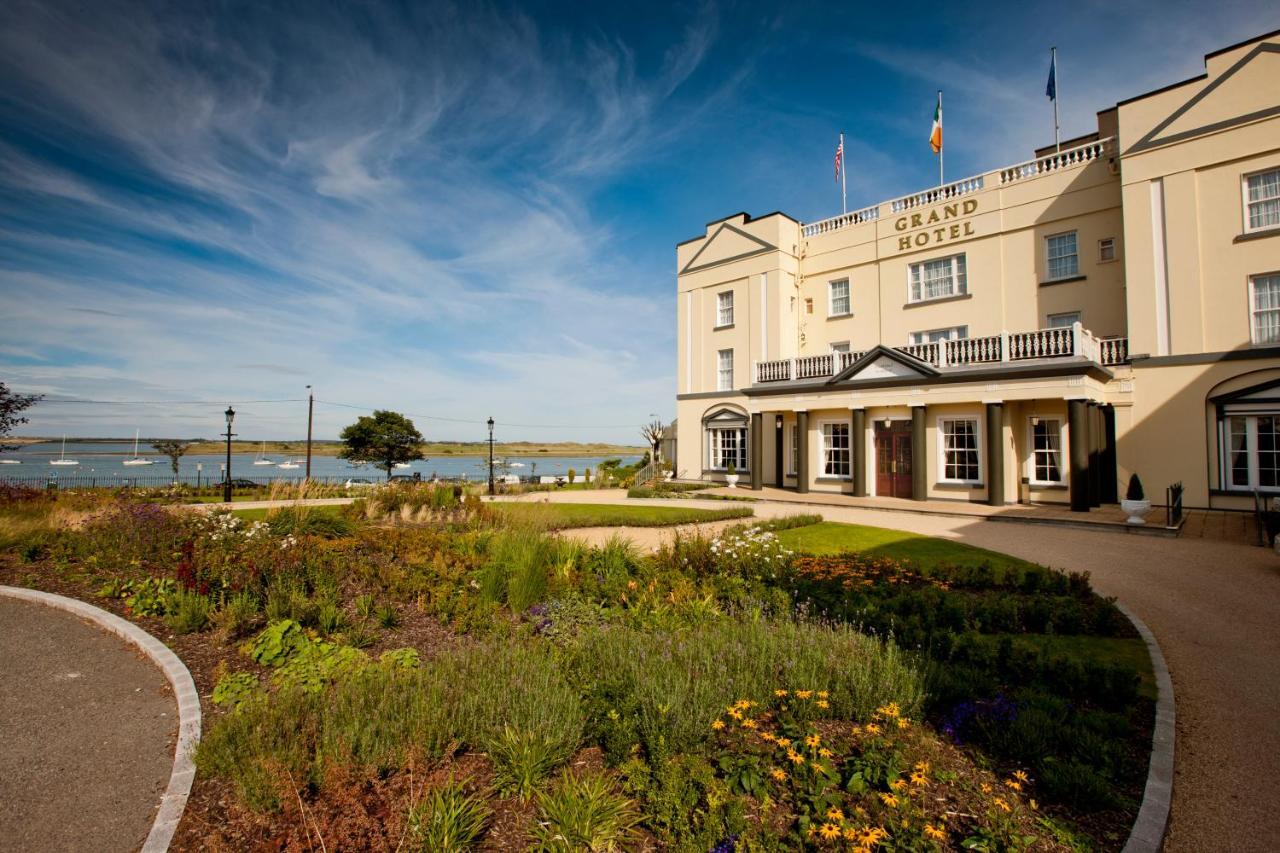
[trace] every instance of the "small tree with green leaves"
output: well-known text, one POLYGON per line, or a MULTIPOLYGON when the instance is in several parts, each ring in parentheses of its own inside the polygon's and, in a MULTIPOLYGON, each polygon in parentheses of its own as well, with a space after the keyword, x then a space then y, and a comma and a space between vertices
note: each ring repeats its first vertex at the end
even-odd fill
MULTIPOLYGON (((0 440, 9 435, 14 427, 28 422, 28 418, 20 414, 42 399, 42 395, 24 395, 11 391, 4 382, 0 382, 0 440)), ((0 453, 15 447, 0 443, 0 453)))
POLYGON ((182 440, 158 440, 152 442, 152 446, 157 452, 169 458, 175 481, 179 475, 180 459, 189 449, 191 442, 182 440))
POLYGON ((396 464, 423 459, 421 448, 424 438, 410 419, 399 413, 385 410, 375 410, 371 416, 362 416, 354 423, 343 429, 339 436, 344 445, 339 454, 340 458, 352 461, 367 461, 386 471, 388 481, 396 464))

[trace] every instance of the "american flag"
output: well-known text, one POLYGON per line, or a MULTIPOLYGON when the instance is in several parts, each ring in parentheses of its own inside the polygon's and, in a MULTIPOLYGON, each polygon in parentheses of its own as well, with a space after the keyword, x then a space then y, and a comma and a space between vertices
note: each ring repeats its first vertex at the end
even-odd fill
POLYGON ((840 178, 843 158, 843 137, 842 134, 834 157, 835 179, 838 182, 840 178))

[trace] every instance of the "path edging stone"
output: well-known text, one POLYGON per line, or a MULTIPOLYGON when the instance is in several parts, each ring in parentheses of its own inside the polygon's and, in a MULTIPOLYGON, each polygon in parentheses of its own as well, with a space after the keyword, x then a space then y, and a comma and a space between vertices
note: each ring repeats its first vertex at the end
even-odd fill
POLYGON ((1162 850, 1170 814, 1173 782, 1175 737, 1175 708, 1173 684, 1164 656, 1154 635, 1142 620, 1122 604, 1116 602, 1117 607, 1135 627, 1146 645, 1152 665, 1157 694, 1150 763, 1141 806, 1122 853, 1158 853, 1162 850))
POLYGON ((161 670, 171 686, 177 706, 179 725, 172 772, 150 831, 141 849, 143 853, 166 853, 184 811, 196 771, 193 758, 201 734, 201 711, 198 693, 188 669, 171 649, 138 626, 101 608, 72 598, 24 588, 0 586, 0 595, 40 604, 68 612, 87 620, 136 646, 161 670))

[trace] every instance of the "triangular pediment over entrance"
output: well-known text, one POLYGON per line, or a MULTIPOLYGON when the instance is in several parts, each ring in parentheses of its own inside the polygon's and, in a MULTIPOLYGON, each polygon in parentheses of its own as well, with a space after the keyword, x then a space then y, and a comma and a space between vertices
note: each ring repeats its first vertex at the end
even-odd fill
POLYGON ((1276 81, 1280 79, 1280 43, 1265 42, 1257 45, 1206 85, 1130 148, 1129 154, 1222 130, 1280 114, 1280 106, 1275 102, 1276 81))
POLYGON ((720 224, 698 251, 680 271, 680 275, 778 250, 776 246, 749 233, 729 223, 725 222, 720 224))
POLYGON ((827 384, 833 384, 855 380, 860 381, 935 377, 939 375, 939 371, 928 363, 895 349, 879 345, 865 353, 845 369, 831 378, 827 384))

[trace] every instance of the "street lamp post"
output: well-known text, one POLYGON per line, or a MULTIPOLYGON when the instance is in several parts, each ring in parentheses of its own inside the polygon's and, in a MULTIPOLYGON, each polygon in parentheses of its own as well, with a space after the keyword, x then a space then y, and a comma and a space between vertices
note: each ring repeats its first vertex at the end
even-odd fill
POLYGON ((224 502, 230 503, 232 499, 231 470, 231 440, 234 435, 231 430, 235 413, 230 404, 225 413, 227 427, 226 434, 226 455, 224 489, 224 502))
POLYGON ((491 497, 495 494, 494 471, 494 421, 491 416, 487 421, 489 433, 489 459, 488 482, 488 493, 491 497))

